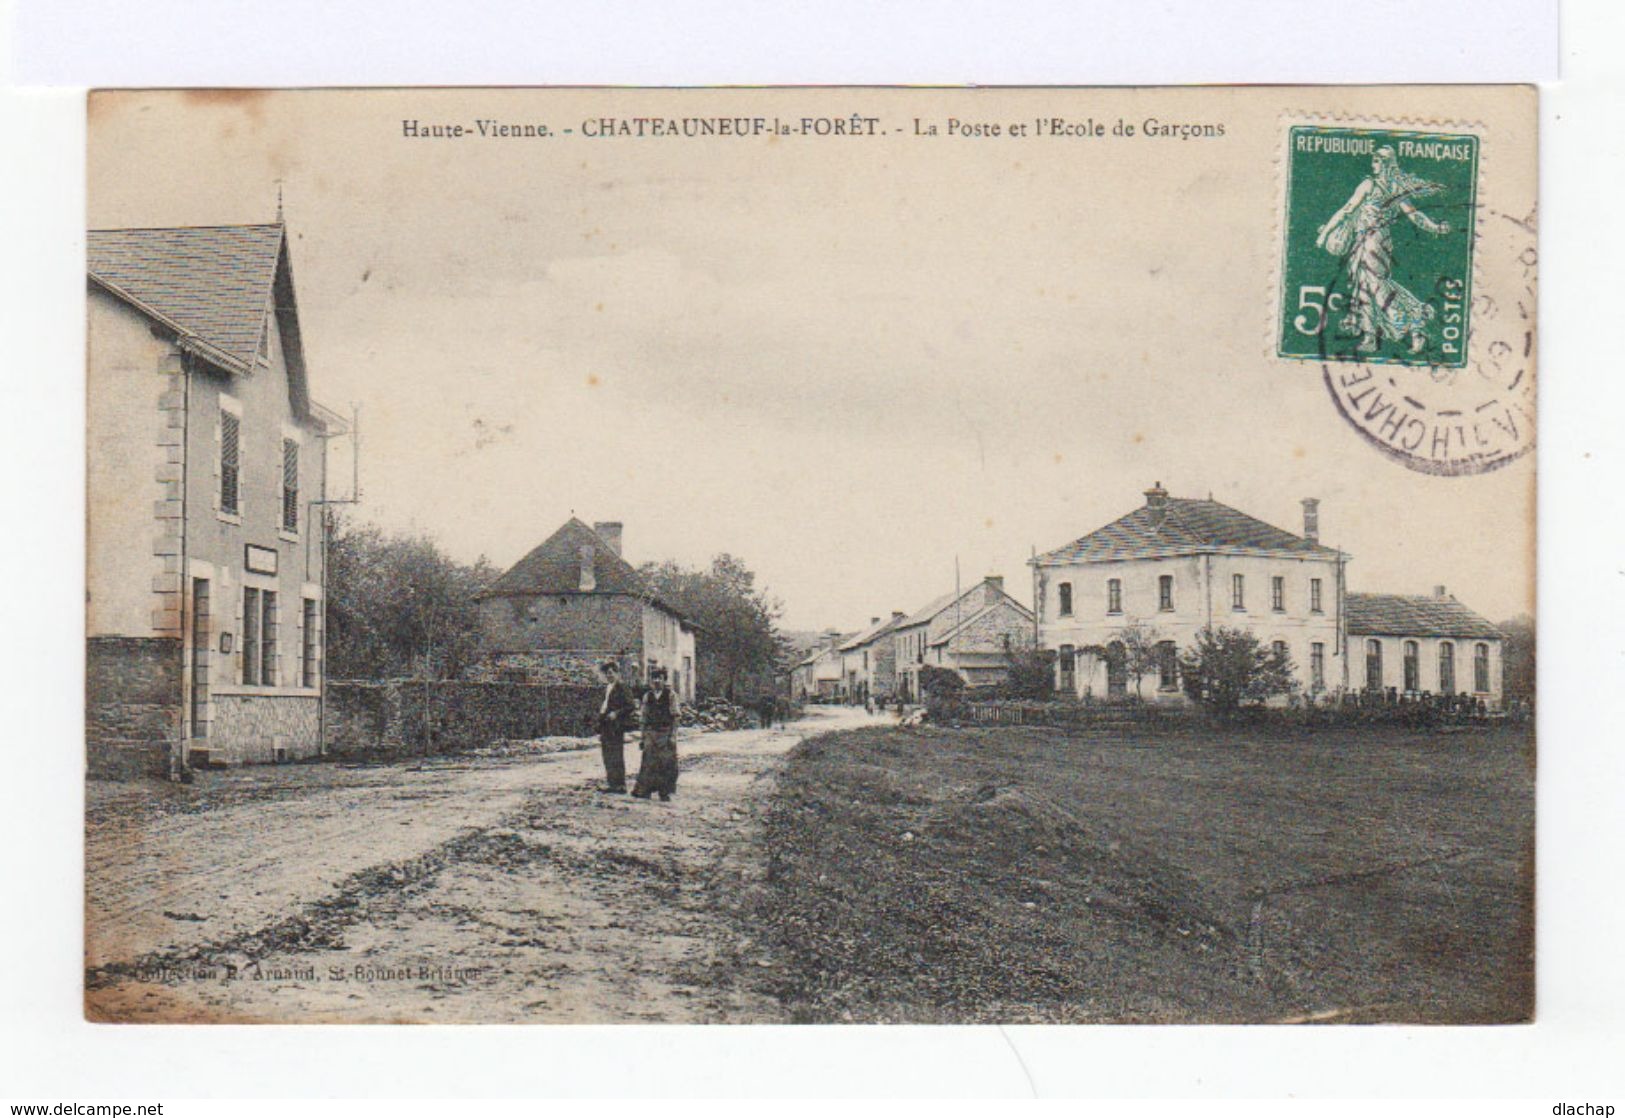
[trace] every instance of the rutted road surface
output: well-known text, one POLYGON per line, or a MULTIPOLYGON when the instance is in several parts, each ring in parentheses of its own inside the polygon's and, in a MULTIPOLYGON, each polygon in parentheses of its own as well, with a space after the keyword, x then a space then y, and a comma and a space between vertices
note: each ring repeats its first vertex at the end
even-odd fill
POLYGON ((87 819, 87 1015, 103 1021, 775 1021, 779 1008, 737 981, 741 968, 776 965, 734 930, 723 910, 738 884, 764 871, 753 845, 756 820, 780 757, 807 735, 874 722, 861 711, 815 708, 787 728, 682 736, 680 792, 670 805, 604 794, 598 751, 357 766, 320 765, 254 769, 207 775, 190 788, 92 784, 87 819))

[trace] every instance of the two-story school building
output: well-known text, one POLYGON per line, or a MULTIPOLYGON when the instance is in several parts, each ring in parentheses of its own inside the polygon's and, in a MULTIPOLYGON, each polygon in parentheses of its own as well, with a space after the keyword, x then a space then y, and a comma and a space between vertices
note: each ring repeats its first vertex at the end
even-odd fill
POLYGON ((1305 692, 1340 690, 1345 681, 1344 572, 1349 556, 1318 541, 1318 503, 1305 500, 1305 527, 1302 536, 1274 527, 1216 501, 1173 498, 1158 483, 1145 493, 1145 504, 1125 516, 1070 543, 1031 559, 1040 645, 1056 651, 1056 686, 1060 692, 1102 698, 1125 698, 1132 689, 1123 634, 1132 625, 1154 636, 1159 655, 1145 694, 1160 701, 1183 702, 1177 667, 1178 651, 1191 647, 1202 629, 1243 628, 1291 653, 1305 692))
POLYGON ((1304 499, 1301 535, 1278 528, 1212 499, 1173 499, 1159 482, 1145 492, 1145 504, 1113 522, 1032 560, 1039 646, 1056 651, 1056 689, 1061 694, 1108 699, 1126 698, 1133 688, 1128 652, 1130 632, 1151 638, 1156 654, 1144 696, 1162 702, 1183 702, 1177 658, 1204 629, 1240 628, 1291 657, 1301 694, 1313 697, 1358 692, 1392 697, 1467 692, 1495 710, 1501 702, 1501 635, 1495 627, 1438 588, 1433 598, 1347 592, 1347 570, 1352 556, 1320 543, 1318 499, 1304 499))
POLYGON ((88 374, 87 735, 93 766, 133 754, 165 754, 172 774, 192 763, 274 760, 320 752, 325 582, 322 504, 326 485, 326 443, 344 424, 311 399, 287 233, 280 222, 268 225, 98 230, 88 234, 88 374))

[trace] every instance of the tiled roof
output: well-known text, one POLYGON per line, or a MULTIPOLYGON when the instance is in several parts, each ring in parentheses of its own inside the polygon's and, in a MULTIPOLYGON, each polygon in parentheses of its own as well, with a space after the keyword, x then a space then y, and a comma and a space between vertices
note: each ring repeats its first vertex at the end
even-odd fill
POLYGON ((265 324, 283 241, 282 225, 265 225, 101 230, 89 231, 87 244, 88 272, 119 294, 132 299, 246 368, 254 361, 265 324))
POLYGON ((898 617, 887 617, 874 623, 845 640, 838 646, 841 651, 850 651, 872 642, 903 623, 903 619, 898 617))
POLYGON ((636 596, 682 619, 683 614, 657 596, 646 580, 588 525, 574 516, 552 535, 516 563, 479 596, 486 597, 580 594, 581 548, 593 547, 594 590, 586 593, 636 596))
POLYGON ((1339 552, 1268 524, 1211 499, 1169 498, 1160 525, 1148 504, 1071 543, 1032 559, 1038 565, 1198 554, 1223 549, 1302 553, 1330 558, 1339 552))
POLYGON ((1469 639, 1494 639, 1504 637, 1500 630, 1452 597, 1416 596, 1350 592, 1347 596, 1348 632, 1352 635, 1426 637, 1445 637, 1469 639))

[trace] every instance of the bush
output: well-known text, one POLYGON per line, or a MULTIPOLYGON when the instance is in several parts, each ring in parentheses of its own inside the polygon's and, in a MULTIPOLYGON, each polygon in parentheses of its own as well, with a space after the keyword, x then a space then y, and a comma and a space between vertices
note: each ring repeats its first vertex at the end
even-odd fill
POLYGON ((1268 648, 1252 633, 1239 629, 1221 627, 1200 630, 1194 647, 1181 653, 1179 659, 1180 674, 1185 691, 1190 698, 1222 714, 1233 713, 1244 703, 1261 704, 1271 696, 1291 693, 1297 688, 1291 656, 1268 648))

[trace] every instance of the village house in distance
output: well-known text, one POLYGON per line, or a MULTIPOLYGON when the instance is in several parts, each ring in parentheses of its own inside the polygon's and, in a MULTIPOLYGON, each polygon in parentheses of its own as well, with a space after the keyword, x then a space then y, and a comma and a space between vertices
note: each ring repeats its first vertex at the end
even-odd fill
POLYGON ((694 624, 662 598, 622 556, 623 524, 601 521, 590 527, 574 516, 479 595, 479 614, 487 652, 478 674, 489 678, 528 683, 596 683, 600 664, 614 659, 629 683, 644 683, 654 668, 665 668, 681 701, 692 702, 695 696, 696 645, 694 624))
POLYGON ((152 769, 163 755, 173 775, 192 764, 286 759, 316 754, 322 741, 325 443, 345 425, 310 397, 288 240, 280 219, 268 225, 96 230, 88 233, 88 506, 92 513, 87 552, 87 744, 92 772, 110 766, 152 769))
POLYGON ((1034 614, 1005 591, 1002 576, 991 575, 966 591, 940 596, 907 617, 894 622, 890 629, 894 650, 897 694, 907 702, 921 698, 921 670, 928 665, 954 671, 971 687, 994 685, 1007 678, 1011 651, 1033 645, 1034 614))
POLYGON ((1146 491, 1143 506, 1074 542, 1031 559, 1039 644, 1056 653, 1056 690, 1076 697, 1124 698, 1130 687, 1124 631, 1134 625, 1154 634, 1158 654, 1151 699, 1184 703, 1176 659, 1204 628, 1240 628, 1292 656, 1302 692, 1312 697, 1359 691, 1388 698, 1466 694, 1493 710, 1502 704, 1502 633, 1438 587, 1433 598, 1347 593, 1346 568, 1352 557, 1319 541, 1319 501, 1305 499, 1302 535, 1294 535, 1213 500, 1172 498, 1159 482, 1146 491), (1351 665, 1351 641, 1358 641, 1359 665, 1351 665))

